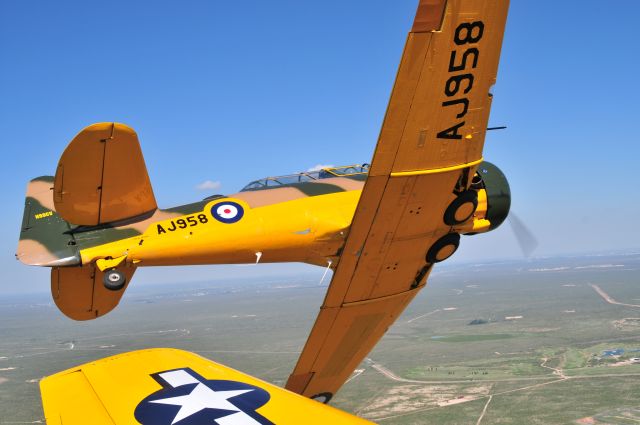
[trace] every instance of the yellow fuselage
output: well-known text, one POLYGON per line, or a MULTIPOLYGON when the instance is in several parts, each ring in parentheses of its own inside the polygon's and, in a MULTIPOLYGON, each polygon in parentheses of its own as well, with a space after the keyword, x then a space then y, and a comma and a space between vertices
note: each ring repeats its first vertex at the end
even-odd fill
POLYGON ((230 264, 264 262, 303 262, 326 265, 337 253, 343 244, 362 190, 352 190, 318 196, 310 196, 253 208, 239 196, 213 200, 205 205, 202 211, 149 223, 142 234, 79 251, 84 265, 105 258, 112 262, 106 264, 106 268, 119 264, 123 261, 140 266, 211 264, 230 264), (239 204, 243 211, 242 218, 233 223, 222 222, 216 218, 213 211, 221 204, 230 202, 239 204))

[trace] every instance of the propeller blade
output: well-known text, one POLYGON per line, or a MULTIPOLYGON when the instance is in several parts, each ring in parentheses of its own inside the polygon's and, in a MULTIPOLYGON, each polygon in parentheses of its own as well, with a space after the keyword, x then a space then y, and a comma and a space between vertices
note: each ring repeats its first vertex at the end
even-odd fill
POLYGON ((525 257, 529 258, 538 246, 538 241, 531 231, 527 227, 512 211, 508 217, 512 230, 525 257))

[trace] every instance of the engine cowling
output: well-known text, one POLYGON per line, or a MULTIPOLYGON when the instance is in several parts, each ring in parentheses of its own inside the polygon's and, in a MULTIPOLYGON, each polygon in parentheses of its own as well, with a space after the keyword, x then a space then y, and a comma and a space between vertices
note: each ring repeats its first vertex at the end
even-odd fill
POLYGON ((478 195, 478 204, 475 212, 473 218, 457 229, 460 233, 469 235, 479 233, 487 232, 495 229, 501 225, 506 219, 510 211, 511 199, 511 194, 509 184, 507 179, 503 172, 495 165, 489 162, 482 162, 478 167, 471 184, 470 189, 476 191, 478 195))
MULTIPOLYGON (((511 196, 509 184, 503 172, 494 164, 487 162, 482 162, 478 167, 469 187, 459 187, 455 193, 455 197, 446 209, 443 216, 443 221, 446 225, 451 226, 451 231, 435 241, 427 251, 426 260, 428 264, 438 263, 447 259, 453 255, 459 246, 461 234, 470 235, 487 232, 499 227, 505 220, 509 213, 511 202, 511 196)), ((424 276, 419 274, 414 283, 420 282, 424 276)), ((426 273, 429 267, 425 267, 420 273, 426 273)))

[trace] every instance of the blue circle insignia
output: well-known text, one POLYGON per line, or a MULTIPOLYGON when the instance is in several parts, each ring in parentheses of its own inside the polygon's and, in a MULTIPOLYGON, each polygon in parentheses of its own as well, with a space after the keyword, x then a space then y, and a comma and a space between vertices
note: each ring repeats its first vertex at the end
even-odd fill
POLYGON ((242 206, 236 202, 228 201, 218 203, 211 208, 211 213, 214 218, 219 221, 223 223, 229 224, 238 222, 242 218, 244 214, 244 210, 242 206))
POLYGON ((134 414, 137 421, 143 425, 214 425, 222 423, 239 423, 269 425, 275 425, 255 411, 266 404, 270 398, 269 393, 261 388, 241 382, 224 380, 207 380, 190 369, 186 368, 168 371, 152 375, 155 380, 161 384, 164 388, 147 397, 138 404, 134 414))

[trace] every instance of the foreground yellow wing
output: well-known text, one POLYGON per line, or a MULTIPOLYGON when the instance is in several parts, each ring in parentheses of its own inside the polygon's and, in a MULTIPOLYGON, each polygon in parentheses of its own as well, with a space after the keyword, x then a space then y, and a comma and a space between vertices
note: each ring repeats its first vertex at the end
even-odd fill
POLYGON ((464 200, 481 158, 491 102, 490 88, 495 81, 509 0, 421 0, 412 31, 409 35, 367 180, 352 223, 350 232, 322 307, 296 366, 287 383, 287 389, 327 402, 425 284, 433 263, 446 259, 456 248, 463 225, 473 213, 473 203, 464 200))
POLYGON ((209 425, 334 424, 366 424, 370 422, 316 402, 205 359, 192 353, 173 349, 150 349, 118 355, 71 369, 46 378, 41 381, 41 391, 47 425, 130 425, 134 424, 151 425, 168 425, 173 424, 188 425, 205 424, 209 425))
POLYGON ((157 206, 136 133, 127 125, 116 123, 98 123, 85 128, 73 139, 64 152, 58 164, 54 184, 54 198, 55 210, 65 220, 76 225, 96 225, 134 217, 155 210, 157 206))

